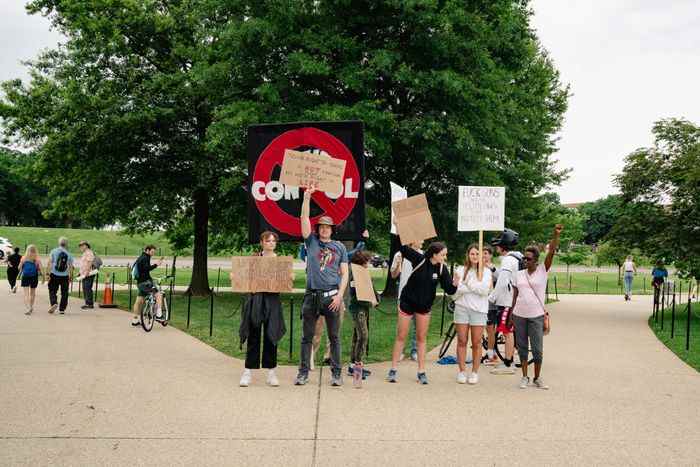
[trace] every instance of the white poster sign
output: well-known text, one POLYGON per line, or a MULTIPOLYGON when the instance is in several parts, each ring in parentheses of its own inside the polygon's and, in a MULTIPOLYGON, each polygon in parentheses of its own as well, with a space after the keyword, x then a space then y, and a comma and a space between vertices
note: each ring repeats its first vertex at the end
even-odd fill
POLYGON ((505 206, 505 187, 459 186, 458 193, 458 231, 502 231, 504 228, 505 206))
MULTIPOLYGON (((390 182, 391 192, 391 202, 406 199, 408 196, 406 189, 398 185, 393 182, 390 182)), ((397 234, 397 229, 395 223, 395 217, 394 210, 392 207, 391 212, 391 234, 397 234)))

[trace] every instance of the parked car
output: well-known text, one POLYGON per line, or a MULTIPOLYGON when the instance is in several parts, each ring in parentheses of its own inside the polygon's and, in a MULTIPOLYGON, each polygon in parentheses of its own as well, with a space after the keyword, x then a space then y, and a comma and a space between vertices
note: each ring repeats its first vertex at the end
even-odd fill
POLYGON ((0 261, 5 261, 7 257, 13 253, 13 246, 11 242, 6 238, 2 237, 0 237, 0 261))
POLYGON ((388 268, 389 264, 388 265, 388 260, 383 257, 380 255, 373 255, 370 260, 371 265, 376 268, 388 268))

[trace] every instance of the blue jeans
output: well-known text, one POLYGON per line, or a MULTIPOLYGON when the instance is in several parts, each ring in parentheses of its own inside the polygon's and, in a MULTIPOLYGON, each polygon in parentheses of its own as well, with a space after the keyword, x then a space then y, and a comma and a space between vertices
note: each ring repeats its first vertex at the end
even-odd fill
POLYGON ((633 272, 627 272, 627 270, 624 274, 624 285, 625 295, 631 295, 632 289, 632 285, 634 274, 633 272))

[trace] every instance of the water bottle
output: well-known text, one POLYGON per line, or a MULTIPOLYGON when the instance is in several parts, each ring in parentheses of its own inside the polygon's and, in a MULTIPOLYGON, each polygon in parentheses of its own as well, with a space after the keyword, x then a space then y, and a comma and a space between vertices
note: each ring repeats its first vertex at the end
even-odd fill
POLYGON ((362 387, 362 383, 363 369, 362 363, 356 362, 353 367, 353 386, 356 388, 360 388, 362 387))

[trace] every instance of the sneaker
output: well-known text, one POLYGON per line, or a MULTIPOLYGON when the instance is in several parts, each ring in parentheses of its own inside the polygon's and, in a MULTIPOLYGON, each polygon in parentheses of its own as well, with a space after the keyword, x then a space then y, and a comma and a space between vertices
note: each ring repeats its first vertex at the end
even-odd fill
POLYGON ((326 365, 331 365, 332 361, 330 357, 326 357, 325 359, 324 357, 323 364, 326 365))
POLYGON ((310 356, 309 367, 310 371, 314 371, 315 369, 315 350, 314 352, 313 347, 312 345, 310 356))
POLYGON ((135 326, 140 326, 141 324, 140 320, 137 318, 133 318, 131 322, 131 326, 137 327, 135 326))
POLYGON ((468 381, 469 384, 474 385, 478 383, 479 379, 479 377, 477 373, 472 372, 469 376, 468 381))
POLYGON ((57 304, 53 304, 55 305, 51 305, 48 311, 49 314, 52 314, 57 310, 58 306, 57 304))
POLYGON ((464 372, 458 372, 456 380, 458 381, 456 382, 460 384, 464 384, 467 382, 467 378, 464 372))
POLYGON ((364 380, 368 379, 366 378, 372 374, 372 373, 370 370, 363 368, 362 373, 362 379, 364 380))
POLYGON ((391 383, 395 383, 398 381, 397 374, 397 370, 392 368, 389 371, 386 378, 386 381, 391 383))
POLYGON ((17 286, 14 286, 12 289, 12 293, 15 294, 16 294, 17 290, 17 286))
POLYGON ((279 381, 274 370, 270 369, 268 372, 267 381, 268 386, 277 387, 279 386, 279 381))
POLYGON ((94 309, 94 306, 92 305, 85 305, 81 306, 81 309, 86 310, 90 309, 94 309))
POLYGON ((352 365, 349 365, 348 368, 347 372, 348 376, 352 376, 354 370, 352 365))
POLYGON ((332 375, 331 378, 330 382, 331 386, 335 387, 339 387, 343 385, 343 381, 340 372, 339 372, 332 375))
POLYGON ((250 369, 245 369, 241 377, 239 384, 240 387, 248 387, 251 382, 252 376, 250 369))
POLYGON ((300 372, 299 372, 296 377, 294 383, 294 385, 302 386, 307 384, 308 382, 308 374, 300 372))
POLYGON ((418 373, 417 374, 417 380, 419 384, 426 385, 428 384, 428 381, 427 376, 425 372, 420 372, 418 373))
POLYGON ((543 389, 548 390, 549 388, 550 387, 546 384, 544 382, 541 377, 534 379, 533 382, 534 386, 539 389, 543 389))
POLYGON ((33 310, 32 309, 31 307, 27 307, 27 308, 24 314, 27 315, 31 315, 33 310))
POLYGON ((529 377, 527 377, 523 376, 520 381, 519 388, 522 389, 526 389, 528 386, 530 381, 529 377))
POLYGON ((515 369, 511 366, 509 367, 502 363, 495 367, 491 370, 491 374, 498 375, 511 375, 515 373, 515 369))
POLYGON ((413 361, 417 361, 418 357, 417 356, 417 351, 413 350, 410 355, 410 359, 413 361))
POLYGON ((65 310, 60 310, 59 313, 60 315, 64 315, 65 314, 65 310))
POLYGON ((495 366, 497 365, 499 361, 498 357, 494 355, 494 357, 490 358, 487 357, 487 358, 484 363, 484 365, 489 366, 495 366))
POLYGON ((162 319, 163 315, 162 313, 162 309, 159 307, 158 306, 156 313, 156 319, 162 319))

